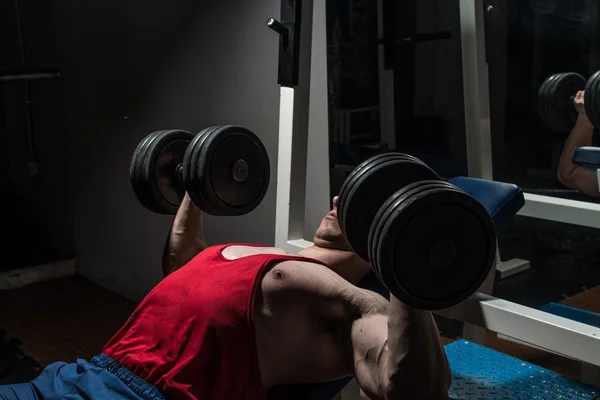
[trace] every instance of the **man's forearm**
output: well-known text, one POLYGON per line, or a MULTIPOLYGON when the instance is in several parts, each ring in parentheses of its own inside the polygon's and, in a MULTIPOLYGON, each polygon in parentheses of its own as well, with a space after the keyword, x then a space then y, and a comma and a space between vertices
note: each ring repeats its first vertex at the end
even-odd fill
POLYGON ((184 265, 206 247, 206 243, 203 232, 202 219, 202 212, 191 200, 187 194, 186 194, 178 210, 171 230, 168 236, 163 255, 163 271, 165 276, 184 265))
POLYGON ((404 398, 419 398, 425 400, 433 400, 448 399, 447 391, 451 381, 451 375, 445 353, 440 341, 439 333, 431 312, 413 309, 407 306, 392 296, 390 303, 390 310, 388 322, 387 365, 387 399, 404 398))

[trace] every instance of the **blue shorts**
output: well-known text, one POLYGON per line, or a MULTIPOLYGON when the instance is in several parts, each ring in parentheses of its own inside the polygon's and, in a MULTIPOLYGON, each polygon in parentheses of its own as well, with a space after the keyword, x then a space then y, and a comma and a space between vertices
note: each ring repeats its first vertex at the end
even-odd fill
POLYGON ((0 400, 59 400, 100 399, 131 400, 151 400, 155 399, 164 400, 164 395, 158 390, 108 356, 102 354, 93 358, 90 363, 80 359, 75 363, 69 364, 62 362, 54 363, 45 368, 37 378, 29 383, 0 386, 0 400))

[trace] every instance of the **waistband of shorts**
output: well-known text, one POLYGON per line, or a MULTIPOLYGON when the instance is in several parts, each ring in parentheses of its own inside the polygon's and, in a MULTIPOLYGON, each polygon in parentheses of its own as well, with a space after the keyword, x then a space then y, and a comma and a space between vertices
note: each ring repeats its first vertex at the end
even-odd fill
POLYGON ((105 369, 114 375, 120 380, 139 397, 145 400, 166 400, 165 396, 158 389, 141 378, 123 366, 117 361, 104 354, 101 354, 92 358, 91 363, 97 367, 105 369))

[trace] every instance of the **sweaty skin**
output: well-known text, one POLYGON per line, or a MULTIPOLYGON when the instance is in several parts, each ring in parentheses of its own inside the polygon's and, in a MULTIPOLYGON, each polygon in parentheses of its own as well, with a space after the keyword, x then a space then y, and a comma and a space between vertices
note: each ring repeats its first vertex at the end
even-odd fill
MULTIPOLYGON (((370 265, 353 252, 339 225, 337 218, 337 198, 333 199, 333 208, 322 221, 314 237, 314 246, 302 250, 298 255, 321 261, 332 268, 306 261, 283 261, 264 271, 255 304, 255 332, 262 383, 266 390, 284 384, 326 382, 354 375, 362 389, 372 400, 389 399, 414 399, 431 400, 448 399, 447 390, 451 382, 450 370, 433 317, 430 312, 412 309, 393 297, 389 300, 354 285, 370 272, 370 265)), ((201 213, 186 195, 167 241, 163 263, 165 274, 175 271, 206 247, 202 229, 201 213)), ((268 247, 250 247, 237 245, 224 248, 223 256, 231 260, 255 254, 285 254, 284 249, 268 247)))

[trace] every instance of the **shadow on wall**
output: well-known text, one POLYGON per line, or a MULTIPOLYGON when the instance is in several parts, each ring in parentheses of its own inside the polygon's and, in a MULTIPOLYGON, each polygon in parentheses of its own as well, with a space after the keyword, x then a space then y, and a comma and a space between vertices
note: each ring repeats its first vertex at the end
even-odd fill
MULTIPOLYGON (((1 226, 11 235, 1 248, 1 269, 9 269, 32 265, 71 256, 74 251, 72 217, 70 209, 69 182, 65 175, 68 165, 66 157, 61 84, 59 80, 42 80, 33 82, 0 82, 0 188, 4 213, 1 226), (27 103, 31 112, 29 120, 26 113, 27 103)), ((50 3, 19 0, 0 3, 0 47, 3 55, 0 59, 0 71, 19 71, 25 68, 51 68, 57 65, 53 34, 53 20, 46 17, 51 14, 52 7, 50 3)))
MULTIPOLYGON (((110 1, 85 3, 72 1, 55 3, 56 36, 59 49, 66 96, 68 153, 70 157, 74 197, 75 235, 79 272, 97 282, 134 300, 141 298, 161 278, 160 257, 172 217, 152 214, 138 203, 130 187, 128 176, 130 157, 138 142, 151 131, 167 128, 178 128, 198 132, 207 126, 219 124, 239 124, 253 130, 265 144, 271 160, 272 169, 276 171, 279 93, 277 82, 278 38, 264 25, 269 16, 279 16, 278 1, 243 2, 231 0, 162 2, 156 1, 110 1)), ((275 179, 272 179, 269 192, 260 207, 249 215, 235 218, 206 218, 206 236, 210 244, 226 242, 253 242, 269 244, 274 243, 275 179)))

